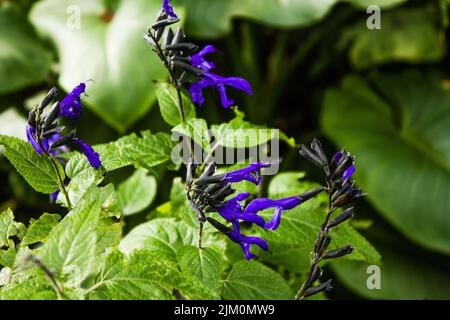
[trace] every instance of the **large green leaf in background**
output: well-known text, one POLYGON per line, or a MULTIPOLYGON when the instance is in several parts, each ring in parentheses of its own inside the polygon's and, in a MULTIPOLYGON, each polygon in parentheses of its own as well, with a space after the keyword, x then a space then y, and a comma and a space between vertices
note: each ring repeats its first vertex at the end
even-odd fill
POLYGON ((25 17, 21 16, 13 5, 9 4, 0 4, 0 94, 7 93, 31 85, 39 83, 45 80, 49 72, 51 60, 51 54, 38 40, 29 24, 27 22, 25 17))
POLYGON ((149 110, 155 99, 155 87, 152 81, 164 77, 163 67, 147 43, 143 40, 142 36, 155 19, 162 2, 158 0, 137 0, 117 1, 117 9, 110 13, 101 0, 48 0, 39 2, 33 7, 30 17, 39 32, 48 37, 54 42, 57 48, 61 65, 59 82, 64 89, 68 91, 80 82, 91 79, 95 81, 88 84, 87 93, 90 97, 83 100, 104 120, 109 124, 120 131, 124 131, 149 110), (80 29, 75 26, 77 9, 80 14, 80 29), (112 14, 112 19, 108 22, 108 14, 112 14))
POLYGON ((368 17, 363 16, 361 20, 346 29, 342 35, 341 46, 349 46, 349 60, 354 67, 359 69, 366 68, 389 62, 404 62, 415 63, 432 62, 440 60, 444 56, 446 47, 445 38, 445 31, 436 21, 439 12, 431 5, 428 7, 420 7, 415 9, 401 10, 389 12, 381 12, 380 22, 381 26, 381 30, 371 30, 367 28, 365 19, 368 17))
POLYGON ((406 72, 401 74, 391 75, 374 75, 369 82, 354 76, 347 77, 340 88, 331 90, 327 93, 324 103, 322 125, 328 136, 340 146, 344 146, 357 156, 357 180, 369 194, 369 199, 383 216, 410 239, 427 248, 450 255, 450 92, 443 87, 442 79, 432 74, 423 74, 416 72, 406 72))
POLYGON ((425 260, 419 259, 412 252, 409 254, 393 250, 391 243, 382 247, 377 245, 383 256, 383 263, 380 268, 381 282, 381 290, 367 288, 367 280, 371 275, 368 263, 345 260, 340 260, 333 262, 333 269, 337 274, 338 278, 351 290, 368 299, 448 299, 450 294, 448 269, 442 268, 437 265, 431 266, 425 260))
POLYGON ((333 261, 332 268, 341 282, 353 291, 366 298, 374 299, 448 299, 450 295, 450 277, 448 273, 450 258, 439 257, 424 250, 417 250, 417 247, 391 232, 387 231, 385 226, 376 225, 368 231, 369 240, 375 242, 383 257, 383 262, 379 270, 380 288, 369 289, 367 284, 373 284, 373 269, 368 269, 369 263, 340 260, 333 261))
MULTIPOLYGON (((197 37, 210 38, 221 36, 231 31, 232 25, 232 19, 238 17, 251 19, 271 26, 280 27, 297 27, 306 26, 316 22, 323 18, 329 11, 339 0, 213 0, 178 0, 177 2, 187 7, 187 24, 188 32, 197 37)), ((364 8, 370 5, 379 5, 383 7, 389 7, 407 1, 405 0, 371 0, 370 2, 366 0, 341 0, 343 2, 348 2, 359 7, 364 8)))

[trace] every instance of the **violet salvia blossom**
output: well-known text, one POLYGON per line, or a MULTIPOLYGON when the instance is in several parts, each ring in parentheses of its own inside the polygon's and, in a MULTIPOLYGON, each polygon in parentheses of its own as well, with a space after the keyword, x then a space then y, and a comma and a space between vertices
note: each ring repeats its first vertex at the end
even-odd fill
POLYGON ((40 105, 30 112, 26 129, 27 139, 39 155, 44 153, 59 160, 64 161, 56 156, 69 150, 68 146, 72 144, 77 144, 85 155, 91 165, 96 169, 101 168, 101 163, 99 155, 87 143, 76 137, 76 131, 74 130, 65 135, 60 134, 66 129, 58 124, 60 116, 65 116, 73 120, 77 120, 77 115, 81 115, 81 105, 79 97, 85 90, 85 84, 82 83, 76 87, 60 102, 55 102, 52 106, 47 114, 43 115, 43 111, 52 101, 56 99, 57 93, 56 88, 51 89, 40 105), (66 108, 64 112, 62 108, 62 105, 66 108))
POLYGON ((193 55, 190 57, 191 63, 193 67, 199 68, 205 71, 209 71, 215 68, 215 67, 214 63, 209 61, 204 58, 205 55, 213 53, 216 51, 215 47, 211 45, 207 45, 197 53, 193 55))
POLYGON ((233 198, 228 200, 221 204, 216 207, 217 212, 226 220, 232 223, 240 220, 248 222, 253 223, 259 226, 264 227, 266 221, 261 217, 253 213, 244 213, 240 202, 246 200, 250 195, 250 193, 246 193, 240 193, 233 198))
POLYGON ((262 179, 260 171, 262 168, 266 168, 270 166, 270 164, 257 162, 251 164, 244 168, 229 172, 210 176, 203 177, 196 181, 196 184, 200 185, 213 183, 218 182, 222 182, 235 183, 240 182, 245 180, 258 185, 262 179))
POLYGON ((223 77, 209 72, 205 72, 197 82, 192 83, 189 89, 191 95, 194 102, 200 105, 204 103, 203 89, 208 88, 215 88, 219 93, 221 100, 222 105, 225 109, 235 104, 234 100, 228 98, 226 90, 226 85, 245 92, 250 95, 252 94, 252 90, 250 85, 248 81, 242 78, 236 77, 223 77))
POLYGON ((212 162, 207 165, 198 179, 194 178, 196 166, 192 161, 187 165, 186 188, 192 209, 196 211, 200 222, 208 221, 218 230, 226 235, 233 241, 240 244, 247 260, 256 257, 250 251, 252 243, 258 246, 264 250, 268 250, 268 245, 262 238, 243 235, 241 232, 240 223, 242 221, 256 225, 262 228, 275 230, 280 225, 281 211, 292 209, 323 191, 323 188, 314 189, 301 195, 278 200, 264 199, 257 199, 251 202, 247 207, 243 206, 242 202, 249 198, 250 193, 246 192, 240 193, 226 201, 226 198, 235 192, 231 184, 246 180, 258 185, 262 180, 260 170, 271 165, 259 162, 253 163, 246 167, 241 169, 221 174, 214 175, 215 169, 215 163, 212 162), (277 207, 270 221, 266 222, 263 217, 259 216, 256 212, 273 207, 277 207), (205 213, 216 212, 224 219, 232 225, 232 229, 222 224, 205 213))
POLYGON ((170 73, 171 77, 171 82, 174 86, 179 88, 184 83, 190 83, 189 90, 194 102, 200 105, 204 103, 203 89, 208 88, 215 88, 219 93, 222 106, 227 108, 235 104, 234 100, 228 98, 226 90, 227 86, 243 91, 250 95, 252 94, 252 89, 248 81, 242 78, 236 77, 225 77, 209 72, 215 68, 215 64, 204 57, 217 51, 212 45, 207 45, 196 53, 198 46, 192 43, 185 42, 185 33, 181 27, 175 33, 169 26, 179 21, 178 17, 174 12, 169 0, 164 0, 162 10, 156 21, 144 36, 144 38, 153 48, 170 73), (190 79, 189 74, 195 77, 195 82, 190 79))
POLYGON ((94 149, 88 144, 82 140, 78 138, 74 138, 76 139, 73 139, 73 142, 77 143, 88 160, 92 167, 96 168, 94 169, 99 169, 102 165, 100 158, 98 153, 94 151, 94 149))
POLYGON ((275 210, 271 220, 263 225, 264 229, 269 229, 276 230, 280 224, 282 212, 288 210, 292 209, 296 207, 320 193, 325 189, 322 187, 320 187, 296 196, 279 199, 258 198, 249 203, 244 210, 244 214, 255 214, 259 211, 264 210, 270 208, 275 208, 275 210))
POLYGON ((67 96, 63 98, 60 103, 60 107, 61 115, 71 119, 75 122, 81 116, 82 112, 81 94, 85 93, 86 85, 85 83, 81 83, 73 89, 67 96))
POLYGON ((163 0, 162 10, 169 16, 177 19, 178 17, 175 13, 172 6, 170 4, 170 0, 163 0))
POLYGON ((239 243, 244 252, 246 259, 249 260, 256 257, 256 255, 252 254, 250 250, 252 244, 259 246, 262 249, 266 251, 270 248, 267 243, 264 239, 254 236, 246 236, 242 234, 241 235, 239 222, 235 221, 232 223, 233 229, 229 228, 211 217, 207 217, 207 221, 209 222, 218 230, 229 237, 233 242, 239 243))

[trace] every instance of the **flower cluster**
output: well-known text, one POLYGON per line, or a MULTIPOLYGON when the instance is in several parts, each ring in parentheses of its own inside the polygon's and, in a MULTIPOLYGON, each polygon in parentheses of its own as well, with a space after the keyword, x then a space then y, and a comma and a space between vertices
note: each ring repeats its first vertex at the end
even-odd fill
POLYGON ((205 168, 203 172, 198 179, 194 179, 196 165, 191 161, 187 167, 186 185, 191 206, 197 212, 197 216, 200 222, 209 221, 216 229, 225 234, 233 241, 240 244, 247 260, 256 257, 249 251, 252 244, 259 246, 262 250, 268 250, 269 246, 265 240, 259 237, 253 236, 246 236, 241 233, 240 222, 243 221, 256 225, 266 230, 276 230, 280 223, 281 215, 282 211, 291 209, 310 199, 319 193, 323 191, 323 188, 318 188, 297 196, 274 200, 263 198, 256 199, 250 202, 246 207, 241 204, 251 195, 248 193, 240 193, 230 199, 224 200, 229 196, 236 193, 231 184, 243 181, 248 181, 258 185, 261 181, 260 170, 269 166, 269 164, 257 162, 251 164, 245 168, 221 174, 215 174, 216 166, 214 162, 210 162, 205 168), (268 223, 257 213, 268 208, 275 208, 272 218, 268 223), (232 228, 227 227, 215 219, 204 214, 209 212, 216 212, 224 219, 232 225, 232 228))
POLYGON ((316 165, 322 168, 325 174, 327 187, 325 189, 328 194, 329 204, 329 209, 316 240, 314 250, 312 254, 310 271, 305 281, 296 296, 296 299, 302 299, 322 291, 327 291, 331 289, 331 279, 328 280, 316 286, 312 285, 321 277, 322 271, 319 265, 320 260, 338 258, 350 254, 353 250, 352 246, 349 244, 337 249, 332 250, 328 250, 331 240, 328 234, 331 229, 347 221, 353 217, 353 207, 348 208, 331 220, 332 215, 337 209, 350 204, 366 196, 361 189, 354 189, 355 181, 351 179, 355 171, 355 157, 350 155, 345 149, 334 154, 330 161, 323 150, 321 143, 315 138, 310 146, 302 145, 300 154, 304 157, 316 165))
MULTIPOLYGON (((38 106, 31 110, 28 117, 28 123, 26 127, 26 134, 29 141, 38 154, 45 154, 50 157, 52 157, 64 164, 64 159, 57 156, 71 150, 70 146, 75 146, 79 147, 86 157, 91 165, 97 170, 102 166, 99 155, 93 149, 90 145, 77 137, 75 129, 65 134, 66 127, 59 124, 59 118, 64 117, 70 119, 74 122, 80 117, 82 108, 80 95, 83 93, 86 87, 84 83, 81 83, 70 92, 61 102, 55 101, 59 92, 56 88, 52 88, 38 106), (48 111, 44 113, 45 109, 52 103, 48 111)), ((57 196, 58 191, 51 196, 54 201, 57 196)))
POLYGON ((324 170, 326 176, 328 187, 328 191, 331 196, 331 203, 334 208, 342 207, 350 204, 366 196, 360 188, 356 189, 354 187, 355 181, 351 179, 355 171, 355 157, 350 155, 345 149, 335 153, 329 162, 318 139, 314 139, 310 146, 310 147, 303 145, 300 154, 307 159, 324 170))
POLYGON ((178 17, 175 13, 168 0, 164 0, 161 12, 155 22, 144 37, 155 49, 159 56, 171 73, 172 81, 176 81, 178 86, 180 83, 190 82, 189 88, 193 101, 201 106, 204 102, 203 89, 208 88, 215 88, 218 92, 220 96, 222 107, 227 108, 235 104, 234 100, 228 98, 226 90, 226 85, 245 92, 250 95, 252 94, 251 87, 247 80, 237 77, 225 77, 212 73, 211 70, 215 68, 215 64, 206 58, 207 55, 217 51, 212 45, 207 45, 197 52, 198 48, 195 44, 184 41, 185 35, 182 28, 178 28, 176 32, 166 27, 179 21, 178 17), (162 46, 158 43, 164 35, 164 40, 162 46), (179 78, 175 75, 178 70, 180 74, 179 78))
POLYGON ((81 139, 77 138, 75 129, 64 135, 61 134, 66 130, 66 127, 59 125, 59 118, 66 117, 75 122, 81 114, 81 102, 80 95, 85 91, 85 84, 81 83, 76 87, 60 102, 57 101, 53 103, 48 112, 44 114, 45 108, 56 99, 58 92, 57 88, 52 88, 47 94, 40 104, 29 113, 28 122, 26 130, 28 140, 39 154, 44 153, 54 157, 69 150, 70 145, 77 145, 85 155, 91 165, 96 169, 101 168, 101 163, 99 155, 94 151, 92 147, 81 139))

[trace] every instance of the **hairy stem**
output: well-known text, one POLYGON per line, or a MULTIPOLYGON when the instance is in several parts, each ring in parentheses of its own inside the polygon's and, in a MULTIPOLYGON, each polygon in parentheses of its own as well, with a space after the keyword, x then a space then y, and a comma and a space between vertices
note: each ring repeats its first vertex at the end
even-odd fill
POLYGON ((202 247, 202 243, 203 227, 203 222, 201 222, 199 223, 198 236, 198 248, 201 249, 202 247))
POLYGON ((41 141, 38 141, 39 146, 50 160, 57 176, 60 190, 64 195, 66 200, 68 210, 72 212, 72 207, 70 199, 67 191, 65 187, 64 181, 62 177, 55 159, 53 158, 51 154, 42 147, 42 145, 41 141))
POLYGON ((314 250, 312 254, 310 269, 306 278, 302 284, 295 297, 294 300, 303 300, 305 297, 305 293, 307 289, 309 289, 308 283, 310 278, 312 275, 314 270, 319 263, 321 259, 321 252, 326 238, 328 234, 328 230, 326 227, 328 223, 332 213, 334 210, 331 199, 332 195, 333 194, 329 193, 328 202, 328 211, 324 221, 321 226, 316 242, 314 250))
POLYGON ((154 35, 150 30, 148 34, 151 38, 155 44, 155 50, 158 56, 163 63, 165 67, 168 71, 169 72, 170 82, 175 88, 177 92, 178 100, 178 106, 181 122, 184 123, 186 119, 185 120, 185 116, 182 99, 181 87, 177 80, 175 75, 171 67, 170 66, 169 61, 163 50, 161 46, 154 35))
POLYGON ((30 254, 29 258, 34 264, 44 272, 46 276, 49 280, 51 285, 55 291, 57 296, 58 300, 61 300, 64 295, 64 289, 62 285, 56 277, 54 273, 39 259, 35 256, 30 254))

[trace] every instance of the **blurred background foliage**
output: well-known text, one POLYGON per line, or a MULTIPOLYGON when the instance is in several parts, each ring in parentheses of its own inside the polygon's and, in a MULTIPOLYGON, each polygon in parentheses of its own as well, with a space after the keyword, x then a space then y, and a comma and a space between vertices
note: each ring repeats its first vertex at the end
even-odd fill
MULTIPOLYGON (((447 36, 449 0, 173 0, 173 4, 182 15, 187 34, 196 42, 213 44, 221 51, 215 57, 221 74, 241 76, 249 80, 254 90, 252 97, 241 95, 237 99, 240 108, 252 122, 282 129, 298 143, 308 143, 314 136, 322 139, 329 152, 344 146, 357 156, 357 179, 369 195, 368 200, 357 208, 360 220, 354 223, 383 256, 381 290, 369 290, 366 286, 366 263, 346 260, 330 265, 327 271, 338 277, 331 298, 450 298, 450 93, 449 64, 447 36), (379 5, 381 9, 381 30, 369 30, 366 25, 368 5, 379 5)), ((142 35, 154 19, 160 7, 161 0, 20 0, 10 1, 0 0, 0 133, 24 138, 25 118, 28 109, 54 84, 66 92, 81 81, 94 80, 88 85, 85 114, 78 129, 83 139, 95 144, 111 141, 126 133, 149 129, 153 132, 170 129, 163 121, 156 105, 155 80, 165 80, 165 73, 149 46, 142 39, 142 35), (78 29, 77 13, 82 14, 78 29)), ((2 156, 0 160, 0 210, 12 206, 18 218, 26 221, 46 210, 56 211, 46 197, 33 191, 2 156)), ((123 181, 123 192, 144 183, 149 186, 131 207, 124 208, 129 224, 145 217, 152 207, 168 198, 172 173, 160 172, 154 177, 139 171, 130 176, 131 171, 112 178, 123 181)), ((299 158, 296 148, 283 151, 282 171, 308 170, 310 180, 320 180, 320 172, 299 158)), ((211 95, 197 113, 211 123, 219 123, 233 118, 233 112, 220 108, 217 97, 211 95)))

